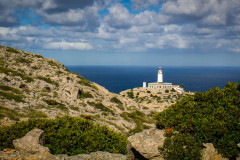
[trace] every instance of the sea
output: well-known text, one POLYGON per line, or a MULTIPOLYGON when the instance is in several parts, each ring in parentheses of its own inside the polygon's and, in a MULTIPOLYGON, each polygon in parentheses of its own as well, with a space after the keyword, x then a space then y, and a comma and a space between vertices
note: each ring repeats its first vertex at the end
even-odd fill
MULTIPOLYGON (((70 71, 78 73, 85 78, 91 81, 99 84, 104 87, 110 91, 118 94, 120 92, 129 89, 138 87, 142 87, 142 83, 145 82, 149 83, 157 81, 157 77, 158 67, 156 66, 66 66, 70 71)), ((169 66, 162 66, 163 78, 164 82, 170 82, 175 85, 179 85, 184 84, 185 91, 196 92, 194 91, 202 92, 206 91, 212 88, 218 87, 223 88, 227 82, 238 82, 240 79, 240 67, 219 67, 221 66, 213 67, 197 67, 181 66, 177 67, 169 66)))

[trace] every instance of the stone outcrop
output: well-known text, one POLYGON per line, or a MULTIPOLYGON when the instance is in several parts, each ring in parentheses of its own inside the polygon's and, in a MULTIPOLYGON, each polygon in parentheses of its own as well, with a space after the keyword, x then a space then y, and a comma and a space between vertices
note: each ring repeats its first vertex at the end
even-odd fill
POLYGON ((19 151, 22 157, 27 160, 37 159, 39 160, 46 159, 52 157, 52 156, 50 153, 48 148, 41 145, 40 139, 44 131, 39 129, 34 129, 29 132, 23 137, 19 139, 14 140, 13 143, 14 146, 17 151, 19 151))
POLYGON ((207 148, 202 149, 202 160, 228 160, 228 158, 224 158, 219 154, 218 153, 216 149, 214 147, 212 143, 207 143, 202 145, 207 148))
POLYGON ((164 130, 152 129, 147 129, 149 130, 144 130, 144 131, 140 133, 136 133, 136 134, 129 137, 128 138, 128 139, 130 143, 132 152, 133 152, 136 157, 139 157, 139 159, 159 160, 163 159, 160 154, 158 150, 158 148, 163 146, 164 140, 165 139, 164 135, 165 131, 164 130))

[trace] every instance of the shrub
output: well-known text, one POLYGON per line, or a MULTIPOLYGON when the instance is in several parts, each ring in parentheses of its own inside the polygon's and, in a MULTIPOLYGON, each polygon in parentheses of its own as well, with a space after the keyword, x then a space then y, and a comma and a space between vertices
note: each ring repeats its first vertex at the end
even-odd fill
POLYGON ((122 118, 129 122, 132 121, 136 124, 136 127, 128 132, 130 133, 128 134, 133 134, 139 132, 141 132, 146 126, 143 125, 143 123, 152 123, 152 120, 148 119, 150 118, 148 117, 143 113, 137 110, 135 111, 128 113, 130 112, 122 112, 120 115, 122 118))
POLYGON ((114 97, 113 96, 110 100, 110 102, 111 102, 122 105, 122 103, 118 98, 114 97))
POLYGON ((48 105, 53 106, 49 108, 52 108, 54 107, 60 109, 65 112, 67 112, 69 110, 65 105, 54 100, 44 100, 48 105))
POLYGON ((131 92, 127 92, 127 96, 132 99, 134 98, 134 95, 132 91, 131 92))
POLYGON ((102 110, 100 111, 104 111, 109 112, 113 114, 114 113, 113 110, 112 110, 105 106, 101 103, 89 102, 87 103, 90 105, 96 107, 96 108, 102 110))
POLYGON ((24 58, 20 57, 22 58, 17 58, 16 61, 18 63, 24 63, 28 64, 32 63, 32 61, 28 59, 24 58))
POLYGON ((18 113, 18 112, 12 109, 11 109, 4 107, 0 106, 0 119, 5 118, 3 117, 8 117, 13 120, 18 121, 20 117, 24 116, 23 115, 18 113))
POLYGON ((12 74, 14 76, 18 76, 22 78, 22 79, 27 81, 28 82, 33 82, 34 81, 33 78, 30 77, 21 73, 8 68, 0 67, 0 73, 4 73, 4 74, 8 75, 12 74))
POLYGON ((78 81, 79 84, 87 86, 95 89, 98 90, 98 89, 95 85, 91 84, 93 83, 84 78, 78 75, 77 77, 81 79, 82 80, 78 81))
POLYGON ((41 111, 33 110, 35 109, 30 109, 29 112, 24 116, 31 118, 47 118, 48 117, 47 114, 41 111))
POLYGON ((79 111, 79 107, 74 106, 70 106, 70 109, 77 111, 79 111))
POLYGON ((175 160, 179 159, 200 160, 201 158, 201 152, 200 154, 201 148, 201 144, 196 142, 194 138, 191 134, 187 133, 180 133, 182 134, 177 134, 171 137, 167 137, 165 140, 163 147, 159 148, 164 158, 164 159, 168 159, 175 160))
POLYGON ((9 100, 13 100, 17 102, 26 102, 23 100, 23 96, 21 95, 17 95, 11 92, 0 91, 0 97, 1 97, 5 98, 9 100))
MULTIPOLYGON (((200 148, 202 143, 213 143, 216 149, 225 157, 232 159, 236 158, 240 153, 240 151, 237 145, 240 141, 240 114, 240 110, 239 106, 240 102, 240 83, 231 83, 229 82, 222 90, 218 88, 210 89, 206 92, 200 93, 195 91, 195 96, 188 96, 183 98, 183 99, 157 115, 157 127, 161 129, 164 128, 168 128, 172 127, 179 132, 180 136, 190 135, 192 137, 191 142, 193 145, 198 144, 200 148)), ((171 153, 172 154, 182 154, 177 152, 179 145, 175 145, 173 149, 168 148, 164 151, 169 154, 167 157, 172 157, 171 153), (176 150, 176 153, 168 152, 168 150, 176 150)), ((179 139, 170 136, 171 141, 178 141, 174 144, 179 144, 179 139)), ((185 154, 186 157, 191 157, 190 151, 185 154)), ((192 147, 192 152, 197 153, 194 150, 192 147)))
POLYGON ((111 130, 104 126, 96 125, 89 121, 80 118, 66 117, 62 117, 54 120, 42 119, 32 119, 25 121, 19 122, 9 127, 2 127, 0 131, 0 150, 3 150, 5 148, 13 148, 12 142, 13 140, 24 136, 28 132, 34 128, 38 128, 44 130, 44 133, 42 137, 43 143, 44 146, 48 147, 53 154, 62 154, 75 155, 83 153, 88 153, 98 151, 105 151, 115 153, 119 153, 126 154, 126 150, 127 140, 124 136, 111 130))
POLYGON ((169 90, 165 90, 165 93, 169 93, 169 90))
POLYGON ((2 85, 0 85, 0 90, 6 91, 10 91, 17 94, 21 94, 21 91, 19 89, 8 86, 2 85))
POLYGON ((92 94, 89 92, 87 92, 81 91, 81 96, 80 94, 79 98, 93 98, 92 94))
POLYGON ((48 61, 48 64, 52 66, 53 68, 54 66, 58 67, 58 64, 52 61, 48 61))
POLYGON ((59 83, 54 81, 49 78, 40 76, 38 76, 38 79, 42 80, 48 83, 56 86, 59 87, 59 83))
POLYGON ((35 57, 40 58, 44 58, 42 55, 38 54, 34 54, 35 57))
POLYGON ((19 51, 13 48, 9 47, 7 47, 6 51, 12 53, 18 53, 16 54, 21 53, 19 51))

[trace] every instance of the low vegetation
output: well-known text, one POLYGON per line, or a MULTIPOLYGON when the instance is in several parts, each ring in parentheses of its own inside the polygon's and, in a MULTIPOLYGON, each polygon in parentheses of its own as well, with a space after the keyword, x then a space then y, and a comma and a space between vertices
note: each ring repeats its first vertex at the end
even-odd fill
POLYGON ((17 94, 21 94, 22 93, 19 89, 12 87, 4 85, 1 85, 0 83, 0 90, 5 91, 10 91, 17 94))
POLYGON ((4 99, 13 100, 17 102, 26 102, 23 100, 24 96, 22 95, 17 95, 11 92, 1 91, 0 92, 0 98, 4 99))
POLYGON ((37 78, 44 81, 48 83, 56 86, 59 87, 59 83, 54 81, 49 78, 40 76, 37 77, 37 78))
POLYGON ((91 84, 93 83, 84 78, 79 75, 77 77, 81 80, 77 82, 79 83, 79 84, 87 86, 95 89, 98 90, 98 89, 95 85, 91 84))
POLYGON ((16 63, 24 63, 28 64, 32 63, 32 61, 28 59, 20 57, 21 58, 17 58, 16 61, 16 63))
POLYGON ((63 104, 51 99, 49 100, 44 100, 49 106, 49 108, 56 108, 61 110, 65 112, 68 112, 69 109, 63 104))
POLYGON ((147 116, 143 113, 137 110, 134 111, 129 113, 130 112, 122 112, 120 116, 124 119, 129 122, 133 122, 132 121, 136 124, 136 127, 133 129, 129 131, 129 135, 143 131, 143 129, 147 129, 150 128, 142 123, 153 123, 153 121, 151 117, 147 116))
POLYGON ((7 117, 13 120, 17 121, 21 120, 19 119, 24 115, 19 113, 16 111, 17 110, 7 108, 2 106, 0 106, 0 119, 4 119, 2 118, 7 117))
POLYGON ((9 47, 7 47, 6 51, 11 53, 15 53, 19 54, 20 52, 17 50, 13 48, 9 47))
POLYGON ((91 93, 87 91, 88 92, 81 91, 81 93, 79 97, 80 98, 93 98, 93 97, 91 93))
POLYGON ((33 78, 30 77, 26 75, 19 72, 13 70, 9 68, 0 67, 0 73, 3 73, 7 75, 18 76, 22 78, 22 79, 27 81, 28 82, 33 82, 34 81, 33 78))
POLYGON ((134 95, 132 91, 128 92, 127 91, 127 96, 132 99, 134 98, 134 95))
POLYGON ((114 111, 109 108, 105 106, 101 103, 89 102, 87 103, 92 106, 93 106, 98 109, 100 109, 100 110, 105 112, 109 112, 113 114, 114 114, 114 111))
POLYGON ((188 96, 183 98, 183 99, 157 115, 157 122, 156 124, 159 129, 173 128, 173 131, 178 131, 178 134, 170 134, 168 138, 165 140, 163 148, 160 149, 166 159, 200 159, 200 152, 203 143, 213 143, 214 147, 226 158, 235 159, 240 153, 240 151, 237 145, 240 141, 240 105, 240 83, 233 83, 229 82, 222 90, 220 88, 210 89, 206 92, 200 93, 195 91, 195 96, 188 96))
POLYGON ((53 154, 60 154, 75 155, 83 153, 88 153, 98 151, 105 151, 115 153, 119 153, 126 154, 126 150, 127 140, 124 136, 111 130, 104 126, 94 125, 91 121, 78 118, 66 117, 62 117, 54 120, 44 119, 32 119, 25 121, 19 122, 9 127, 2 127, 0 131, 0 150, 3 150, 5 148, 13 148, 12 140, 25 136, 26 133, 35 128, 38 128, 44 130, 44 133, 42 137, 43 143, 44 146, 48 147, 53 154))
POLYGON ((116 103, 117 104, 122 105, 122 103, 118 98, 114 97, 113 96, 110 100, 110 102, 116 103))

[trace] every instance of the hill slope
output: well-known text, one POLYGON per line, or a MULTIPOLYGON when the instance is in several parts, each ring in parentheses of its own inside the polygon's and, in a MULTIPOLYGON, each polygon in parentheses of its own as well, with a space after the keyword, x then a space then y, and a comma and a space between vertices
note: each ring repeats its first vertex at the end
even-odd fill
POLYGON ((137 103, 131 100, 110 92, 103 87, 95 83, 89 81, 85 79, 78 74, 70 72, 68 70, 64 65, 52 59, 44 58, 41 55, 29 53, 21 50, 17 50, 9 47, 0 46, 0 119, 2 119, 2 123, 5 123, 7 117, 15 121, 31 118, 50 118, 54 119, 58 116, 68 115, 73 116, 80 116, 92 120, 97 123, 106 125, 117 131, 127 132, 131 131, 132 132, 146 128, 147 128, 153 124, 146 124, 151 123, 141 111, 140 113, 141 108, 137 103), (144 121, 147 123, 143 125, 144 121))

